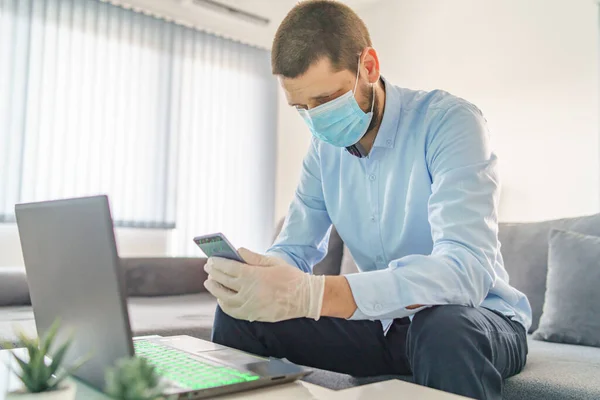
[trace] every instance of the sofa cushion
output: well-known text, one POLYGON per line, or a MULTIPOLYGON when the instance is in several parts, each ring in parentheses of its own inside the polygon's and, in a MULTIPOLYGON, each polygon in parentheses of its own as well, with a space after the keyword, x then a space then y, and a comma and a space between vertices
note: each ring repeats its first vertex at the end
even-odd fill
POLYGON ((151 297, 136 297, 128 299, 128 306, 132 331, 135 336, 152 335, 170 336, 175 335, 187 335, 203 339, 210 340, 215 311, 217 304, 216 299, 210 294, 206 292, 198 294, 175 296, 151 297))
POLYGON ((353 377, 349 375, 314 368, 310 368, 314 372, 302 379, 302 380, 313 384, 335 390, 341 390, 373 383, 394 379, 398 379, 409 382, 413 381, 412 375, 385 375, 369 377, 353 377))
POLYGON ((167 257, 163 258, 121 258, 121 265, 125 268, 128 296, 168 296, 199 293, 206 291, 202 283, 208 278, 203 268, 206 261, 206 258, 186 258, 167 257))
POLYGON ((600 374, 600 349, 591 347, 538 341, 530 338, 529 343, 529 354, 527 364, 522 372, 506 381, 504 399, 514 400, 529 399, 559 400, 572 399, 600 399, 600 382, 598 378, 600 374))
POLYGON ((598 286, 600 279, 600 267, 598 263, 600 259, 600 237, 585 235, 566 231, 554 230, 550 233, 547 286, 543 311, 538 329, 533 334, 534 339, 545 340, 555 342, 577 344, 600 347, 600 292, 598 286))
POLYGON ((30 306, 6 306, 4 307, 0 307, 0 346, 2 348, 1 343, 7 341, 15 345, 17 340, 15 330, 21 331, 30 337, 35 337, 37 334, 32 307, 30 306))
MULTIPOLYGON (((342 240, 336 230, 334 226, 332 226, 329 238, 327 254, 323 260, 316 264, 313 268, 313 273, 316 275, 339 275, 342 260, 343 246, 342 240)), ((285 219, 281 219, 278 223, 275 232, 278 236, 283 226, 285 219)))
MULTIPOLYGON (((165 296, 200 293, 206 291, 202 283, 208 278, 203 269, 206 258, 187 258, 165 257, 163 258, 121 258, 121 265, 125 270, 128 296, 165 296)), ((0 272, 0 306, 31 305, 25 267, 1 267, 0 272)))
POLYGON ((589 235, 600 236, 600 213, 591 216, 530 223, 501 223, 499 227, 499 237, 501 244, 501 250, 505 265, 510 277, 510 284, 527 295, 532 308, 533 317, 530 333, 537 329, 543 307, 546 288, 546 284, 548 249, 548 233, 553 229, 567 230, 589 235))
POLYGON ((6 306, 29 305, 31 304, 28 285, 25 270, 23 267, 0 267, 0 306, 6 306))
MULTIPOLYGON (((136 297, 128 299, 128 307, 132 331, 134 336, 139 336, 156 334, 164 336, 184 334, 204 339, 209 340, 213 322, 216 305, 216 301, 213 296, 208 293, 189 295, 154 297, 136 297)), ((30 336, 37 335, 32 306, 20 306, 18 307, 0 307, 0 341, 8 341, 16 344, 15 326, 21 329, 30 336)))
MULTIPOLYGON (((581 346, 535 341, 528 337, 529 352, 527 364, 521 373, 506 380, 504 388, 503 399, 515 400, 530 399, 558 400, 563 399, 600 399, 600 383, 597 378, 600 374, 600 349, 581 346)), ((310 375, 304 378, 305 381, 332 389, 337 390, 390 379, 397 379, 412 381, 412 376, 381 376, 365 378, 357 378, 342 374, 317 369, 310 375)))

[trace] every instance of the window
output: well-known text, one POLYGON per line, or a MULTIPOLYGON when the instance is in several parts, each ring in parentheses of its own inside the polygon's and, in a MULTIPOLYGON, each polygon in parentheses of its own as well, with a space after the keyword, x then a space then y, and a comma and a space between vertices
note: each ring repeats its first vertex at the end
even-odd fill
POLYGON ((109 195, 116 226, 175 228, 173 254, 186 254, 194 251, 191 236, 220 230, 239 243, 260 247, 266 245, 272 223, 276 106, 275 83, 270 75, 269 52, 95 0, 0 0, 0 94, 0 221, 14 221, 14 203, 105 193, 109 195))

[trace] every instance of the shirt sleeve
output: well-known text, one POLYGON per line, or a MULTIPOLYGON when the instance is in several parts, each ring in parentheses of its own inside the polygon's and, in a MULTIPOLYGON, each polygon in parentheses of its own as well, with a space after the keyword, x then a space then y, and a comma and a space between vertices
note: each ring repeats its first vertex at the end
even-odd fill
POLYGON ((304 159, 300 180, 281 231, 273 245, 267 250, 266 254, 281 257, 289 263, 306 272, 312 272, 312 267, 323 259, 327 252, 329 236, 332 224, 325 205, 323 194, 320 167, 320 163, 316 140, 312 137, 310 149, 304 159))
POLYGON ((486 121, 475 106, 468 104, 458 104, 445 111, 432 126, 427 141, 426 159, 432 182, 432 193, 429 199, 428 212, 433 242, 431 255, 411 255, 391 261, 387 269, 346 276, 358 307, 351 319, 375 319, 398 318, 413 315, 421 309, 409 310, 405 307, 417 304, 427 306, 450 304, 477 306, 481 304, 494 284, 496 277, 494 266, 499 255, 497 212, 499 193, 499 182, 497 174, 497 160, 490 147, 486 121))

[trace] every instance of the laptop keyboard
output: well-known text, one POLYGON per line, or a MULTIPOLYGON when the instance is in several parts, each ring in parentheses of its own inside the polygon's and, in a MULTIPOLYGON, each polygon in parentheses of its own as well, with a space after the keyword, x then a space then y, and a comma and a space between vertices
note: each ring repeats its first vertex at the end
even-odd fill
POLYGON ((153 342, 142 340, 134 341, 135 355, 146 358, 150 364, 154 366, 157 373, 161 376, 170 380, 184 388, 195 390, 210 388, 257 380, 261 377, 251 372, 238 370, 233 368, 221 365, 216 365, 194 358, 179 350, 175 349, 153 342))

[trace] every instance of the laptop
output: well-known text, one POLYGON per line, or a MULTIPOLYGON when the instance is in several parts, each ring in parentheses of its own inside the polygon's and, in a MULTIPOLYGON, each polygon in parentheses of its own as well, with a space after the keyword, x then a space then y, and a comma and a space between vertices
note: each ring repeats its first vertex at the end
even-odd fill
POLYGON ((132 339, 126 299, 126 288, 116 246, 108 198, 103 196, 81 198, 16 205, 16 216, 37 330, 40 337, 46 333, 55 319, 60 318, 61 326, 57 339, 64 340, 73 335, 73 341, 65 359, 66 366, 91 353, 91 359, 75 372, 74 376, 98 390, 104 390, 105 371, 119 359, 135 355, 145 357, 156 369, 166 386, 165 393, 179 399, 204 398, 293 381, 310 374, 309 370, 283 360, 259 357, 207 341, 184 335, 167 337, 153 336, 132 339))

